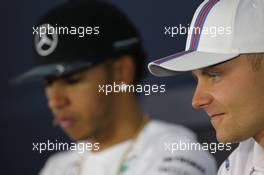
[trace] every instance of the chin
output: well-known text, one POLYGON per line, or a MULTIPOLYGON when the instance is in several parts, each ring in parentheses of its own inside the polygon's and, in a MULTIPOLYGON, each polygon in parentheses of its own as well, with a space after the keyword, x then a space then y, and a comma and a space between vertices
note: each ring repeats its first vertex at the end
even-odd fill
POLYGON ((79 128, 75 127, 76 128, 67 129, 63 130, 66 135, 67 135, 69 139, 76 142, 78 141, 87 140, 87 138, 91 137, 92 130, 86 128, 80 127, 79 128))
POLYGON ((232 136, 218 132, 216 132, 216 137, 218 142, 221 143, 235 143, 234 137, 233 139, 232 136))
POLYGON ((240 136, 233 135, 226 133, 219 133, 219 131, 216 135, 217 141, 220 143, 238 143, 244 140, 246 140, 246 138, 238 137, 240 136))
POLYGON ((224 144, 229 143, 235 143, 233 140, 224 138, 217 137, 217 141, 220 143, 226 143, 224 144))
POLYGON ((66 134, 70 139, 71 140, 77 142, 78 141, 87 140, 88 136, 87 138, 87 135, 82 135, 79 133, 70 133, 66 132, 66 134))
POLYGON ((68 134, 68 136, 70 139, 71 140, 75 142, 81 141, 81 138, 79 137, 73 136, 69 136, 68 134))

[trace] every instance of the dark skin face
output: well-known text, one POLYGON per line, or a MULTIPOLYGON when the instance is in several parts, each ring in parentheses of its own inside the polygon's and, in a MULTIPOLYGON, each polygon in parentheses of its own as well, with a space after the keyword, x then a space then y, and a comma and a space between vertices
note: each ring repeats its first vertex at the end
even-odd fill
POLYGON ((107 84, 111 78, 107 75, 107 71, 104 65, 100 65, 91 69, 85 70, 62 78, 50 80, 46 80, 46 94, 48 101, 48 105, 52 112, 55 119, 62 128, 71 139, 76 140, 82 140, 90 137, 94 137, 99 131, 104 129, 105 125, 111 120, 111 116, 106 114, 110 113, 109 104, 111 100, 111 97, 106 96, 103 94, 98 92, 98 84, 107 84))
POLYGON ((219 142, 239 142, 254 136, 256 141, 264 147, 264 110, 263 106, 264 96, 264 68, 258 71, 254 71, 251 64, 245 55, 242 55, 236 58, 218 65, 209 67, 204 69, 194 70, 193 74, 197 79, 197 86, 193 97, 192 104, 194 108, 202 109, 210 116, 211 122, 216 131, 216 135, 219 142))
POLYGON ((100 142, 100 151, 120 142, 131 138, 135 135, 142 120, 142 113, 137 103, 135 95, 130 93, 113 93, 105 96, 105 93, 99 92, 99 85, 111 84, 114 82, 119 83, 123 82, 127 84, 132 84, 134 79, 135 70, 135 66, 130 56, 125 56, 113 62, 107 62, 89 69, 67 76, 55 79, 47 79, 45 90, 48 102, 48 105, 56 121, 70 138, 75 141, 84 140, 91 142, 100 142))

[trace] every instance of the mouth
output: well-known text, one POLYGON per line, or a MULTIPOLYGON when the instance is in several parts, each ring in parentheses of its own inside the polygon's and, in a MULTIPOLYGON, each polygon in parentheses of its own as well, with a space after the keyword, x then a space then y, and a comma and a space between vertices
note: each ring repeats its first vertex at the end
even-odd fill
POLYGON ((56 119, 57 123, 61 128, 66 129, 72 128, 75 124, 76 124, 77 120, 75 117, 71 116, 63 116, 59 117, 56 119))
POLYGON ((226 114, 224 113, 219 113, 211 115, 210 116, 211 120, 221 118, 226 114))

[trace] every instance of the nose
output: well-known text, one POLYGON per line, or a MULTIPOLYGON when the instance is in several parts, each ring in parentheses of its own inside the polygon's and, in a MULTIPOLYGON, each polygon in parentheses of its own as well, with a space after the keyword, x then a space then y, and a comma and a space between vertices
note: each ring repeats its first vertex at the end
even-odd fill
POLYGON ((198 83, 192 99, 192 106, 197 109, 202 109, 200 108, 204 109, 205 108, 212 103, 213 99, 213 98, 209 91, 205 87, 198 83))
POLYGON ((69 103, 70 102, 68 97, 64 86, 58 82, 55 82, 51 85, 47 86, 45 90, 46 90, 46 94, 48 101, 48 105, 51 110, 54 111, 61 109, 67 106, 69 103))

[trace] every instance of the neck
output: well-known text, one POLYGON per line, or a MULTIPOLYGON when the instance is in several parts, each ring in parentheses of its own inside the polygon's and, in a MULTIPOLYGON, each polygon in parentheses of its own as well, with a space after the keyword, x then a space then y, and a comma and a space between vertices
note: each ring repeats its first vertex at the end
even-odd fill
POLYGON ((254 138, 256 141, 257 143, 258 141, 258 144, 262 146, 263 149, 264 147, 264 130, 261 131, 261 132, 257 134, 254 138))
POLYGON ((111 107, 111 112, 108 114, 111 114, 111 119, 105 128, 96 135, 95 139, 91 141, 100 143, 100 151, 104 150, 119 143, 132 139, 137 135, 144 121, 143 117, 143 113, 138 105, 136 98, 133 94, 123 94, 116 97, 115 96, 111 107))

